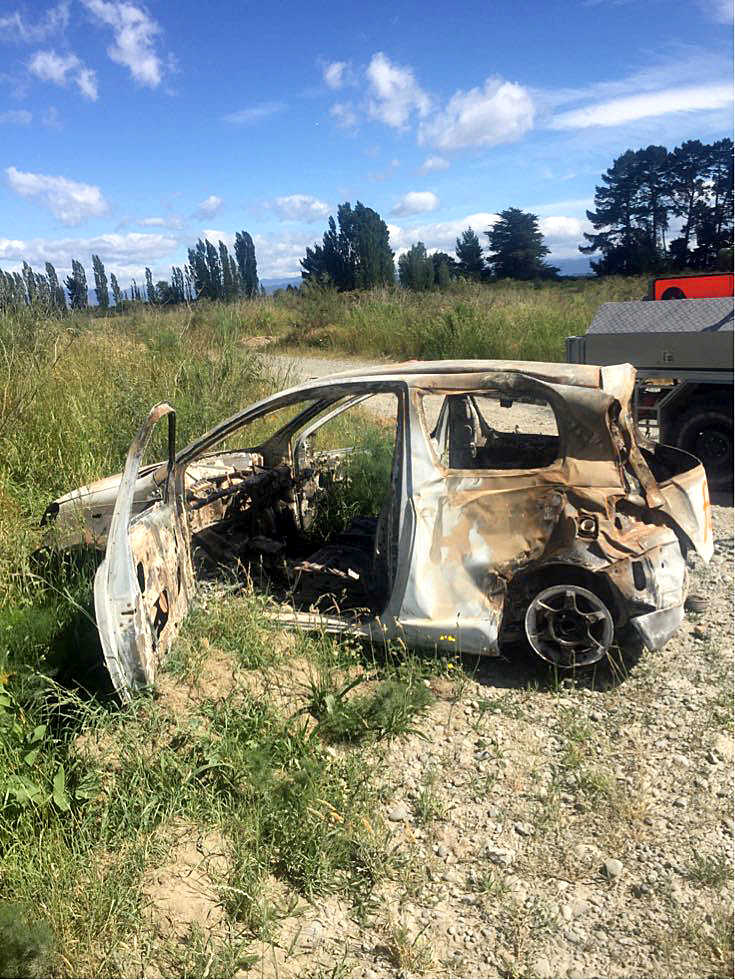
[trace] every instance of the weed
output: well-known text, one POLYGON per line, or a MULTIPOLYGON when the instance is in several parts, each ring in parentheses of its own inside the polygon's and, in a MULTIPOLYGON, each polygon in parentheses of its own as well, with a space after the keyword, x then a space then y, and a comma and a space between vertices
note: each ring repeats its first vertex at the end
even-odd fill
POLYGON ((395 677, 378 682, 371 694, 348 696, 356 687, 365 681, 363 674, 343 684, 335 684, 333 676, 322 673, 310 683, 309 711, 318 721, 316 732, 328 741, 359 741, 370 736, 379 738, 411 732, 415 715, 424 710, 432 698, 429 690, 422 684, 395 677))
POLYGON ((691 864, 686 872, 686 877, 700 886, 718 889, 732 880, 732 867, 726 855, 706 855, 695 852, 691 864))
POLYGON ((414 802, 413 807, 416 820, 421 824, 428 825, 443 818, 446 813, 446 807, 437 789, 437 773, 430 769, 425 775, 420 789, 414 802))

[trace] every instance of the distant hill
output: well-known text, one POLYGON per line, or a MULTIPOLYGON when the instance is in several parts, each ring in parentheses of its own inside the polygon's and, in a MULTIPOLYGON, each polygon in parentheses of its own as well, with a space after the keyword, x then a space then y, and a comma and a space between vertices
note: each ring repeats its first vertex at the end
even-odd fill
POLYGON ((299 277, 283 278, 265 278, 258 280, 268 294, 271 294, 278 289, 285 288, 289 285, 296 287, 300 286, 302 282, 300 275, 299 277))
POLYGON ((548 259, 549 263, 558 267, 562 276, 592 276, 593 272, 590 266, 590 259, 585 257, 580 256, 579 258, 564 259, 560 260, 548 259))

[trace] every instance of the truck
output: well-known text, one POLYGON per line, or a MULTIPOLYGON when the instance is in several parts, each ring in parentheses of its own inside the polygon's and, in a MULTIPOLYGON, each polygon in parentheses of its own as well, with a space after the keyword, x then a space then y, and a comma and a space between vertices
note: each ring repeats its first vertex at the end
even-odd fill
POLYGON ((637 369, 633 408, 639 427, 658 441, 684 450, 702 460, 712 492, 729 491, 733 484, 733 275, 729 273, 659 277, 651 282, 647 298, 637 301, 603 303, 584 335, 566 338, 566 359, 569 363, 609 365, 627 361, 637 369))

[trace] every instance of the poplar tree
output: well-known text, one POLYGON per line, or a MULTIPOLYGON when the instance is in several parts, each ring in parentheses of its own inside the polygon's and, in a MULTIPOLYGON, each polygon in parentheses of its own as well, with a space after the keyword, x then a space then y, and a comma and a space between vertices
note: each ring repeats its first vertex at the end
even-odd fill
POLYGON ((245 231, 235 233, 235 253, 241 294, 247 298, 251 298, 258 294, 258 284, 257 267, 254 243, 249 233, 245 231))
POLYGON ((98 255, 93 254, 92 258, 95 286, 95 290, 98 306, 103 309, 109 308, 109 295, 107 285, 107 278, 103 264, 98 255))
POLYGON ((152 277, 151 269, 147 267, 145 269, 145 285, 147 301, 150 304, 156 304, 157 300, 156 292, 152 277))
POLYGON ((72 272, 70 276, 66 278, 65 284, 70 298, 70 303, 71 309, 84 309, 88 308, 88 291, 85 271, 83 265, 78 261, 72 258, 72 272))
POLYGON ((122 293, 119 286, 118 281, 114 273, 110 273, 110 287, 112 291, 114 303, 116 307, 120 307, 123 299, 122 293))
POLYGON ((229 253, 225 243, 220 240, 218 244, 220 269, 221 267, 222 284, 221 291, 222 297, 228 300, 232 298, 234 294, 234 287, 231 268, 231 262, 229 253))
POLYGON ((46 276, 49 284, 49 288, 52 306, 58 311, 62 312, 66 312, 66 299, 63 288, 60 286, 55 268, 49 261, 45 263, 46 276))

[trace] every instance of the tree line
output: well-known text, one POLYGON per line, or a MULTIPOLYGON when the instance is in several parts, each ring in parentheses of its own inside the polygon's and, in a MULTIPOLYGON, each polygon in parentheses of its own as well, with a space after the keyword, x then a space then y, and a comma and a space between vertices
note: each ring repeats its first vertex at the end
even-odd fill
MULTIPOLYGON (((580 246, 581 253, 600 256, 590 262, 596 275, 658 273, 671 270, 708 270, 731 265, 733 240, 733 142, 728 138, 708 144, 692 139, 671 150, 655 145, 626 152, 614 160, 595 190, 594 209, 586 212, 594 232, 583 234, 588 243, 580 246), (667 232, 676 224, 677 234, 669 241, 667 232)), ((513 207, 501 211, 496 222, 483 233, 488 239, 484 249, 476 232, 469 227, 456 239, 454 256, 438 250, 429 255, 423 242, 416 242, 398 259, 397 279, 403 287, 413 290, 443 289, 458 278, 479 282, 503 279, 535 280, 556 278, 560 270, 544 261, 549 253, 535 215, 513 207)), ((243 230, 235 235, 234 256, 222 241, 199 240, 188 252, 188 264, 172 267, 171 279, 155 281, 147 266, 142 287, 133 279, 128 289, 122 291, 114 273, 108 276, 99 255, 92 255, 95 295, 99 309, 139 302, 169 305, 203 299, 226 301, 256 296, 259 290, 254 239, 243 230)), ((349 201, 338 206, 336 219, 331 216, 321 242, 307 248, 301 263, 302 283, 348 291, 396 284, 396 268, 387 225, 377 212, 358 201, 353 208, 349 201)), ((28 305, 55 312, 89 307, 89 294, 84 266, 74 258, 70 275, 61 284, 53 264, 45 262, 45 274, 36 273, 26 261, 18 273, 0 272, 0 310, 28 305)))
MULTIPOLYGON (((441 250, 429 255, 423 242, 414 243, 398 260, 398 280, 403 287, 419 291, 445 287, 458 278, 480 281, 502 278, 534 279, 555 277, 559 270, 543 261, 549 250, 543 241, 536 216, 513 207, 500 213, 497 223, 486 232, 490 254, 486 256, 476 233, 469 227, 456 240, 455 257, 441 250)), ((347 291, 394 284, 396 277, 394 254, 390 247, 388 227, 378 213, 358 201, 354 209, 348 201, 338 207, 337 219, 330 217, 321 243, 308 248, 301 262, 303 282, 347 291)))
MULTIPOLYGON (((248 232, 236 232, 233 257, 222 240, 216 246, 206 239, 188 250, 189 264, 172 267, 170 280, 153 281, 151 269, 146 266, 142 288, 133 278, 128 289, 122 290, 114 273, 108 276, 100 255, 91 255, 97 308, 105 310, 113 306, 120 311, 132 303, 144 302, 155 305, 172 305, 191 302, 202 298, 227 301, 238 298, 251 298, 260 292, 254 243, 248 232)), ((45 274, 36 272, 24 261, 20 272, 0 272, 0 311, 29 307, 51 314, 60 314, 72 310, 89 309, 89 289, 84 264, 72 258, 71 274, 61 283, 53 263, 45 262, 45 274)))

